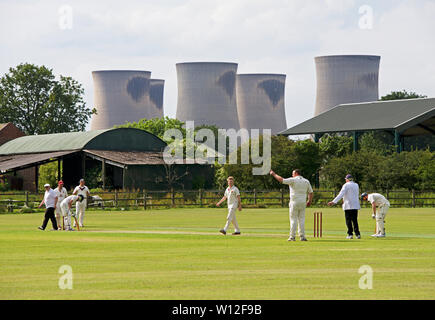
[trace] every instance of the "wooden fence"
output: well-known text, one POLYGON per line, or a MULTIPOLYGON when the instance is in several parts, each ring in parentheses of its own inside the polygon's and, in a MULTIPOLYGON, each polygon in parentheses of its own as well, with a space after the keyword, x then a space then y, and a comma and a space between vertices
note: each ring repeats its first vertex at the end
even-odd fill
MULTIPOLYGON (((223 196, 223 190, 165 190, 163 191, 124 191, 100 192, 93 194, 101 197, 102 201, 88 201, 88 207, 102 208, 149 209, 161 207, 215 207, 216 202, 223 196)), ((275 190, 254 190, 241 190, 242 205, 245 207, 262 208, 271 207, 284 207, 288 206, 289 198, 289 193, 288 189, 275 190)), ((383 193, 389 200, 392 207, 435 207, 435 191, 387 191, 383 193)), ((20 192, 22 193, 0 193, 0 212, 12 212, 16 209, 20 209, 24 207, 36 208, 43 197, 43 193, 20 192)), ((339 191, 323 190, 315 190, 313 202, 313 207, 323 207, 337 195, 339 191)), ((366 207, 370 206, 369 202, 364 202, 361 206, 366 207)))

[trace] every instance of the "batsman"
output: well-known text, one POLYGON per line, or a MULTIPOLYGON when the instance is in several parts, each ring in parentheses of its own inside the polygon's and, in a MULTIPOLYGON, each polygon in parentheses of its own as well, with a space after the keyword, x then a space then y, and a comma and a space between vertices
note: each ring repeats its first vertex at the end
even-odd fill
POLYGON ((78 225, 76 215, 75 213, 71 213, 72 204, 75 202, 81 203, 84 199, 83 195, 71 195, 66 198, 62 201, 60 206, 64 220, 66 220, 65 226, 65 230, 69 231, 73 231, 72 227, 71 226, 71 216, 75 219, 78 230, 80 230, 79 227, 79 223, 78 225))

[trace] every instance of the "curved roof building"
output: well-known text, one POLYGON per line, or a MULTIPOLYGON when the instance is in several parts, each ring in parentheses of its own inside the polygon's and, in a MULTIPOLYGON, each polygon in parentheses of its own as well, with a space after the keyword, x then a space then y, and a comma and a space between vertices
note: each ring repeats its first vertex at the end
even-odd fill
POLYGON ((209 62, 192 62, 190 63, 180 63, 176 64, 178 89, 178 97, 176 117, 182 121, 195 121, 195 125, 207 124, 216 126, 225 129, 239 129, 239 123, 237 114, 236 99, 236 91, 235 87, 237 67, 237 63, 209 62))
POLYGON ((159 117, 158 109, 151 104, 150 97, 150 80, 151 72, 147 71, 113 70, 106 70, 102 71, 93 71, 92 73, 94 84, 94 106, 97 110, 97 114, 92 116, 91 130, 105 129, 128 122, 137 121, 142 118, 152 118, 159 117))
POLYGON ((237 111, 241 128, 252 129, 271 129, 272 134, 276 134, 286 129, 285 102, 285 81, 286 75, 280 74, 238 74, 236 78, 237 111))
POLYGON ((315 58, 317 81, 317 90, 315 110, 314 115, 316 116, 340 104, 368 102, 373 101, 377 101, 379 97, 378 83, 380 60, 380 56, 364 55, 334 55, 332 56, 321 56, 315 58))

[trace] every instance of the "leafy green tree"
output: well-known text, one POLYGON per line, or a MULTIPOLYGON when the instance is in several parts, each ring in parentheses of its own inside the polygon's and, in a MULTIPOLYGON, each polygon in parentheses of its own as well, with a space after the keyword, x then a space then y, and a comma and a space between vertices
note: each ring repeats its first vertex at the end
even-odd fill
POLYGON ((135 128, 147 131, 157 136, 162 139, 166 130, 173 129, 177 129, 181 131, 184 137, 186 132, 184 126, 184 122, 176 119, 171 118, 167 117, 160 118, 146 119, 147 118, 140 119, 136 122, 130 122, 122 125, 118 125, 114 127, 121 128, 135 128))
MULTIPOLYGON (((295 142, 282 136, 271 136, 271 167, 276 173, 284 177, 290 177, 293 170, 297 168, 302 171, 302 175, 314 183, 315 175, 319 169, 322 162, 319 145, 310 140, 299 141, 295 142)), ((253 164, 251 158, 248 164, 226 164, 218 168, 216 176, 218 177, 217 182, 219 188, 225 185, 225 179, 230 175, 235 177, 236 184, 243 189, 278 189, 284 187, 269 175, 252 175, 252 168, 259 166, 253 164)), ((241 146, 237 151, 238 163, 241 163, 241 146)), ((262 150, 262 136, 260 136, 260 150, 262 150)), ((253 141, 250 139, 250 148, 253 148, 253 141)))
POLYGON ((390 93, 384 96, 382 96, 380 100, 383 101, 393 100, 408 99, 423 98, 427 98, 427 96, 425 95, 418 94, 414 92, 408 92, 405 90, 401 90, 403 91, 393 91, 390 93))
POLYGON ((12 122, 19 128, 28 135, 57 133, 62 132, 83 131, 90 118, 97 111, 88 109, 83 99, 84 88, 78 82, 70 77, 61 76, 56 80, 52 70, 45 67, 26 63, 10 69, 0 80, 0 122, 12 122))
POLYGON ((39 166, 38 175, 38 187, 39 191, 45 190, 44 189, 44 184, 49 183, 53 189, 57 186, 58 178, 58 164, 55 160, 54 162, 47 163, 39 166))
POLYGON ((394 145, 394 138, 390 133, 382 132, 376 132, 370 131, 372 132, 366 132, 359 137, 359 146, 360 150, 374 152, 381 155, 392 154, 390 153, 396 152, 396 148, 394 145))
POLYGON ((319 145, 322 156, 325 162, 332 158, 337 157, 341 157, 352 153, 353 147, 353 141, 351 137, 347 136, 329 134, 324 136, 320 139, 320 143, 319 145))

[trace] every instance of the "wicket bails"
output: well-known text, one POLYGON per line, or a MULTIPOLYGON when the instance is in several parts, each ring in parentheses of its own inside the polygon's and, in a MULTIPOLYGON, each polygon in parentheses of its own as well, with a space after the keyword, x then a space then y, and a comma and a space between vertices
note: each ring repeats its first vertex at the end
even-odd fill
POLYGON ((314 237, 321 238, 322 236, 322 216, 322 212, 314 212, 314 237))

